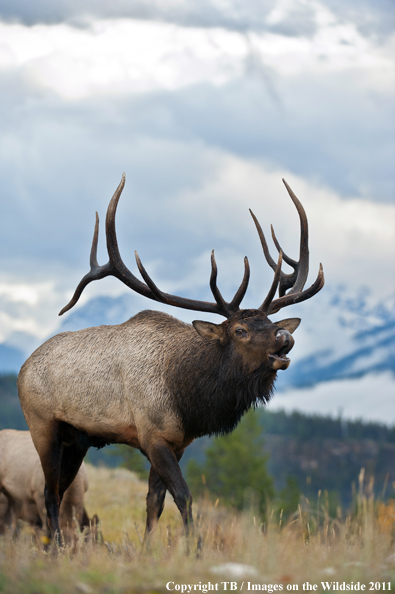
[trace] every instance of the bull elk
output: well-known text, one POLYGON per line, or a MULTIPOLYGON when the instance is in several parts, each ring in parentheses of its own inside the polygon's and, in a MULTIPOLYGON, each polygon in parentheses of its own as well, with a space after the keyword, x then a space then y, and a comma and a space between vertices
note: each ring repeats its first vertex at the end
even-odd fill
POLYGON ((304 290, 309 264, 307 217, 301 204, 285 181, 285 186, 299 214, 301 229, 299 262, 289 258, 282 250, 272 229, 273 240, 279 253, 277 263, 271 258, 263 232, 254 214, 250 211, 259 235, 265 258, 274 271, 274 278, 267 296, 257 309, 239 309, 249 281, 249 262, 244 258, 244 277, 232 300, 226 302, 217 286, 217 265, 212 251, 210 286, 215 302, 199 301, 163 293, 151 279, 136 252, 136 262, 144 282, 135 277, 121 259, 115 229, 115 214, 125 181, 124 175, 109 204, 106 217, 106 236, 109 261, 101 267, 97 261, 97 251, 99 220, 97 214, 90 259, 91 270, 82 278, 71 300, 58 315, 63 314, 74 306, 88 283, 113 275, 134 291, 155 301, 194 311, 216 313, 227 319, 219 324, 203 321, 186 324, 165 313, 145 310, 120 325, 95 327, 56 335, 39 347, 22 366, 18 379, 19 397, 35 446, 40 457, 46 481, 45 496, 49 531, 52 536, 59 531, 59 506, 65 491, 74 479, 89 447, 102 447, 111 443, 126 444, 140 450, 150 462, 145 539, 153 531, 163 510, 166 490, 170 492, 181 514, 186 532, 192 525, 192 497, 178 465, 185 449, 198 436, 231 433, 248 408, 270 400, 277 371, 286 369, 290 362, 287 355, 295 343, 292 334, 300 322, 299 317, 273 322, 267 318, 287 306, 309 299, 324 286, 322 265, 313 286, 304 290), (283 259, 294 271, 286 275, 281 268, 283 259), (279 297, 274 299, 278 287, 279 297))

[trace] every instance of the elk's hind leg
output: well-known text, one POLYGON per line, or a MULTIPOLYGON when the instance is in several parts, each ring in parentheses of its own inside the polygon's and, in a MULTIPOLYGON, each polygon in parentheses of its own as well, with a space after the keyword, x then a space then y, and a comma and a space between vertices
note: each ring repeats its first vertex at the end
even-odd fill
POLYGON ((53 538, 56 534, 59 535, 59 511, 61 500, 59 489, 60 473, 63 446, 61 437, 60 424, 56 421, 49 424, 45 424, 41 422, 30 423, 31 435, 40 459, 45 479, 45 488, 44 493, 47 516, 47 525, 50 537, 53 538))
POLYGON ((64 445, 62 454, 59 487, 60 494, 62 499, 64 494, 75 478, 81 466, 83 460, 87 452, 87 449, 81 449, 76 443, 71 445, 64 445))
POLYGON ((36 424, 30 424, 35 430, 31 432, 34 444, 40 457, 45 479, 45 489, 44 493, 47 516, 47 526, 51 538, 60 534, 59 517, 59 509, 65 492, 72 482, 77 474, 88 448, 80 445, 78 438, 78 432, 64 423, 58 422, 52 422, 52 424, 38 431, 36 424))

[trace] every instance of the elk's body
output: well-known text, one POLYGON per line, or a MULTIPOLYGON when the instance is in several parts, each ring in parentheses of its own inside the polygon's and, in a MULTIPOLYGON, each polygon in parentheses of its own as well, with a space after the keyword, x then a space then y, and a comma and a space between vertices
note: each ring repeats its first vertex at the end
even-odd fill
POLYGON ((275 272, 273 283, 265 300, 258 309, 244 310, 238 308, 248 286, 249 266, 246 258, 244 278, 232 301, 227 304, 216 285, 217 269, 213 253, 210 286, 216 303, 203 302, 174 296, 161 292, 148 275, 136 253, 137 264, 145 283, 141 282, 126 268, 120 256, 115 231, 115 213, 124 184, 124 177, 109 205, 106 222, 107 247, 110 261, 99 267, 96 258, 99 225, 97 219, 91 255, 91 270, 80 282, 71 301, 61 313, 73 307, 87 284, 108 275, 114 275, 132 289, 154 300, 188 309, 219 314, 228 318, 220 324, 198 321, 186 324, 164 313, 146 310, 118 326, 103 326, 56 335, 36 350, 22 367, 18 379, 18 389, 22 407, 41 461, 46 480, 46 506, 51 534, 58 531, 59 504, 65 491, 75 476, 89 447, 101 447, 109 443, 123 443, 140 449, 151 463, 147 501, 146 537, 152 531, 162 512, 166 490, 170 491, 181 513, 186 529, 192 524, 192 498, 178 464, 186 446, 197 436, 230 432, 253 404, 269 401, 277 371, 289 367, 287 355, 294 343, 292 334, 301 320, 292 318, 276 322, 269 321, 268 316, 286 306, 309 298, 321 289, 324 283, 322 266, 314 285, 303 291, 308 273, 307 219, 302 206, 288 186, 288 191, 299 213, 301 224, 300 260, 296 262, 283 253, 273 232, 273 238, 279 253, 278 263, 271 259, 261 228, 253 215, 267 261, 275 272), (295 269, 292 274, 282 273, 282 258, 295 269), (273 300, 278 287, 279 297, 273 300))
MULTIPOLYGON (((269 400, 276 371, 271 370, 258 374, 259 385, 255 386, 248 369, 231 341, 224 348, 215 340, 206 340, 197 333, 192 325, 186 324, 164 313, 145 310, 121 325, 101 326, 57 335, 41 346, 22 367, 18 380, 18 390, 27 421, 34 431, 37 423, 65 422, 97 439, 97 443, 128 443, 145 451, 149 449, 153 435, 170 443, 175 451, 181 451, 195 438, 207 434, 228 432, 234 428, 243 413, 258 400, 269 400), (50 390, 50 385, 57 386, 56 392, 50 390)), ((262 314, 262 324, 269 325, 262 314)), ((41 439, 37 434, 35 443, 41 439)))
MULTIPOLYGON (((45 481, 40 459, 34 446, 29 432, 6 429, 0 432, 0 529, 4 524, 14 528, 18 519, 22 519, 34 526, 42 527, 46 526, 46 514, 44 494, 45 481)), ((75 478, 65 493, 60 508, 59 522, 65 538, 69 539, 76 518, 81 529, 89 526, 89 519, 84 506, 84 495, 88 488, 88 480, 85 465, 82 464, 75 478)))

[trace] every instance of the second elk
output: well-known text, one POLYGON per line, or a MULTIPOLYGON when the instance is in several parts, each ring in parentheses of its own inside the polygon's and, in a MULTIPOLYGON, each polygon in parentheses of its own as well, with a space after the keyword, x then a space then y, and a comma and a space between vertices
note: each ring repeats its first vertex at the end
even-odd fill
MULTIPOLYGON (((15 531, 19 520, 26 522, 37 531, 46 527, 46 514, 44 492, 45 482, 40 460, 32 441, 29 431, 21 431, 10 429, 0 430, 0 534, 5 532, 7 528, 15 531)), ((85 493, 88 489, 88 478, 85 465, 81 464, 78 473, 64 494, 60 508, 59 523, 62 539, 65 543, 69 544, 73 542, 80 531, 95 540, 98 535, 98 517, 89 518, 84 504, 85 493)))

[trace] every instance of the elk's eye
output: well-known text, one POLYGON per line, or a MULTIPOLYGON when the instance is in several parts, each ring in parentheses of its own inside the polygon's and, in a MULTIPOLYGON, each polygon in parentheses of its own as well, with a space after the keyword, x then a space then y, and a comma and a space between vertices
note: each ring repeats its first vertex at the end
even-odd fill
POLYGON ((238 328, 235 330, 235 334, 240 337, 242 336, 246 336, 247 334, 247 333, 244 329, 240 328, 238 328))

